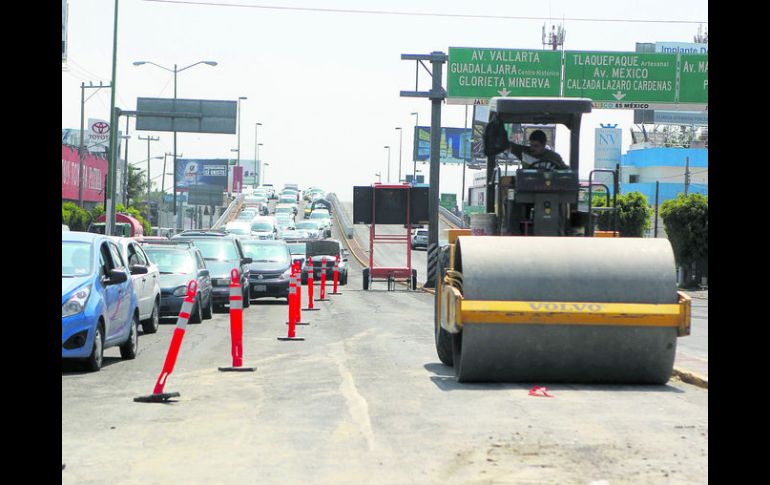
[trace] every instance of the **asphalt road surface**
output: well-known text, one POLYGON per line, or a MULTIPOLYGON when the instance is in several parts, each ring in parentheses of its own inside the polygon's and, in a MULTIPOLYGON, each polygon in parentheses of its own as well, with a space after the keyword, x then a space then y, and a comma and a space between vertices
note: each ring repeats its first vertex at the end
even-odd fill
MULTIPOLYGON (((351 257, 350 283, 328 302, 317 302, 320 311, 301 314, 310 325, 297 327, 297 335, 305 341, 283 342, 275 338, 286 335, 287 307, 283 301, 264 299, 244 311, 244 366, 257 366, 254 373, 223 373, 217 368, 232 365, 229 314, 215 314, 213 320, 188 325, 176 365, 164 388, 182 395, 165 404, 134 403, 133 397, 151 394, 165 359, 175 321, 165 321, 157 334, 140 335, 137 359, 120 361, 118 348, 105 351, 105 366, 99 373, 85 373, 68 364, 62 374, 62 484, 89 484, 395 483, 626 484, 702 484, 708 481, 708 390, 673 379, 665 386, 546 385, 553 398, 529 396, 530 384, 457 384, 450 369, 439 362, 433 343, 432 294, 405 290, 361 290, 361 269, 351 257)), ((307 292, 303 287, 303 307, 307 305, 307 292)))

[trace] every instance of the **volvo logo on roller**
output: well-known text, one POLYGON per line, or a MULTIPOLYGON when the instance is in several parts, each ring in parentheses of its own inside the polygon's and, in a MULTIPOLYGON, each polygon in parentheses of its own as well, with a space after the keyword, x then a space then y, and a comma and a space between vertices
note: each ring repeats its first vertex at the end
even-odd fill
POLYGON ((592 303, 536 303, 529 303, 530 309, 537 311, 543 310, 548 311, 575 312, 584 312, 588 313, 593 312, 598 312, 603 309, 603 305, 592 303))

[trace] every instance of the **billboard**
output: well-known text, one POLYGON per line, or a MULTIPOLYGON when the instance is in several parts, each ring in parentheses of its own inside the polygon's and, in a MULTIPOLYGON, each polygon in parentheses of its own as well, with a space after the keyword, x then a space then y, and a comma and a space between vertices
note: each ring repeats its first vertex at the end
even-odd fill
MULTIPOLYGON (((441 128, 440 149, 440 162, 445 163, 460 164, 471 161, 471 129, 459 128, 441 128)), ((413 160, 422 161, 430 161, 430 127, 420 126, 415 126, 414 137, 413 160)))
POLYGON ((177 190, 182 191, 186 191, 193 186, 215 186, 221 189, 222 192, 227 191, 228 185, 228 159, 177 159, 176 174, 177 186, 177 190))
MULTIPOLYGON (((83 192, 83 201, 98 202, 103 200, 108 164, 107 160, 85 152, 83 163, 83 173, 84 177, 83 192)), ((79 200, 79 175, 80 163, 78 149, 62 145, 62 200, 79 200)))

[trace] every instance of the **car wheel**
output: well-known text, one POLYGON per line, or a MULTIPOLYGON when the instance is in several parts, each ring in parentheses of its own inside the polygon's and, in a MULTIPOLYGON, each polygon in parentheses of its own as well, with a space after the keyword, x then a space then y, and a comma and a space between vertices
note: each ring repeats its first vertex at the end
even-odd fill
POLYGON ((213 302, 211 296, 209 296, 209 302, 207 306, 202 312, 202 318, 205 319, 212 319, 213 317, 212 312, 213 314, 213 302))
POLYGON ((339 285, 343 286, 347 285, 347 271, 343 273, 339 279, 339 285))
POLYGON ((246 284, 245 292, 243 296, 243 309, 247 309, 250 305, 251 293, 250 289, 250 285, 246 284))
POLYGON ((225 306, 221 304, 216 304, 214 305, 213 306, 213 311, 216 313, 223 313, 227 310, 225 310, 225 306))
POLYGON ((202 311, 200 302, 200 298, 201 297, 197 296, 194 305, 189 318, 189 323, 197 324, 202 322, 202 311))
POLYGON ((102 324, 98 323, 95 329, 94 339, 91 354, 86 360, 86 363, 88 370, 95 372, 101 369, 103 362, 103 347, 102 324))
POLYGON ((146 320, 142 322, 143 334, 149 334, 156 333, 159 327, 159 303, 157 299, 154 304, 153 311, 150 319, 146 320))
POLYGON ((364 268, 363 271, 363 290, 368 290, 369 286, 369 268, 364 268))
POLYGON ((138 347, 138 331, 139 319, 138 314, 135 313, 133 317, 130 331, 128 339, 124 344, 120 346, 120 352, 122 360, 130 360, 136 358, 138 347))

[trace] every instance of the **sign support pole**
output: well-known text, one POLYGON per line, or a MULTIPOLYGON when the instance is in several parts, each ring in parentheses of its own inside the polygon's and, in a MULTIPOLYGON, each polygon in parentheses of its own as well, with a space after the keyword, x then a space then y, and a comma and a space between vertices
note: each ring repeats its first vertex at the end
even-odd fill
POLYGON ((427 278, 424 287, 429 288, 435 288, 438 257, 438 225, 440 166, 441 104, 446 98, 446 91, 442 88, 443 65, 449 58, 444 52, 434 51, 426 55, 416 54, 402 54, 401 60, 414 60, 418 62, 425 60, 431 61, 432 67, 432 89, 428 92, 412 91, 414 92, 401 91, 400 95, 404 97, 426 97, 430 99, 432 104, 431 117, 430 177, 429 202, 429 229, 427 278))

